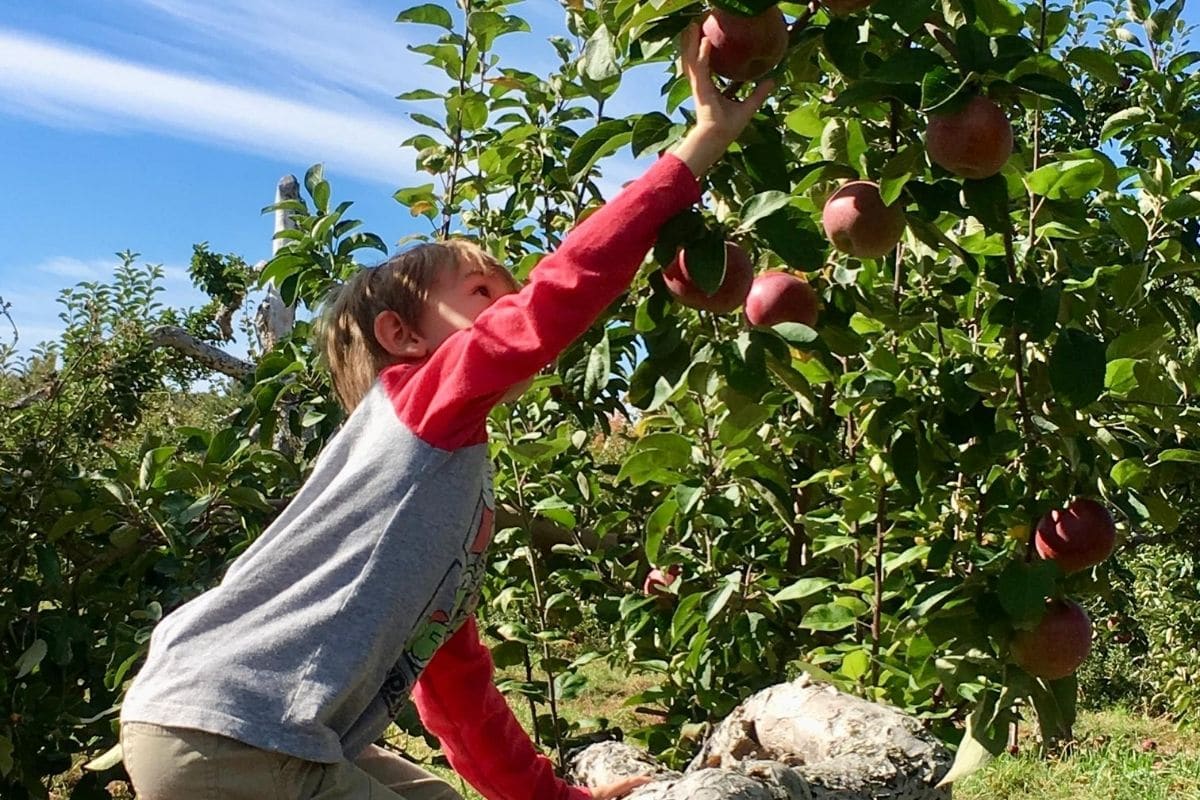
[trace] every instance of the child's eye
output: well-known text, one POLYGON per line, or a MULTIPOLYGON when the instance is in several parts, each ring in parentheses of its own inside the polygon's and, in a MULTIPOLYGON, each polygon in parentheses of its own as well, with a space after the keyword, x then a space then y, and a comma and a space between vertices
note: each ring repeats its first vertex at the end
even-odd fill
POLYGON ((486 285, 481 285, 475 289, 474 294, 481 294, 485 297, 490 298, 490 291, 486 285))

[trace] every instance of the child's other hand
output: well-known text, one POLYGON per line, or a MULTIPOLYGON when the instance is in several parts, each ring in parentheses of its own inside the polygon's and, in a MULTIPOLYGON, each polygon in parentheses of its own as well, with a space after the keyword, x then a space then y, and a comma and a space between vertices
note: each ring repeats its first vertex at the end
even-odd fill
POLYGON ((681 60, 691 86, 695 107, 696 123, 675 151, 676 156, 683 160, 697 177, 703 175, 724 153, 727 148, 740 134, 776 85, 770 78, 760 82, 750 96, 741 101, 725 97, 713 82, 709 62, 712 42, 702 36, 699 25, 694 23, 683 32, 680 40, 681 60))
POLYGON ((651 776, 637 776, 623 779, 601 786, 591 788, 593 800, 614 800, 623 797, 634 789, 654 780, 651 776))

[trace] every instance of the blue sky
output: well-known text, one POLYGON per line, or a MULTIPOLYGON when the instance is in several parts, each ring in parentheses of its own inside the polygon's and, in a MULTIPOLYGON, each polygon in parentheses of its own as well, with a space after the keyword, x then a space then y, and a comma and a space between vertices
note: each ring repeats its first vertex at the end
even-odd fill
MULTIPOLYGON (((398 145, 416 129, 406 114, 423 106, 394 100, 397 93, 441 84, 445 79, 405 45, 434 39, 438 29, 393 23, 398 11, 420 0, 40 0, 0 3, 0 174, 5 179, 0 198, 0 296, 12 303, 24 350, 59 333, 57 291, 82 280, 106 279, 117 262, 114 252, 130 249, 167 269, 165 303, 182 307, 204 300, 185 277, 193 243, 207 241, 215 251, 240 253, 250 264, 269 256, 272 220, 258 212, 272 201, 277 179, 323 161, 337 198, 356 201, 350 213, 391 244, 419 227, 391 197, 396 188, 430 180, 413 172, 413 154, 398 145)), ((529 0, 514 9, 529 20, 535 32, 501 39, 504 63, 545 74, 558 62, 546 36, 566 33, 558 0, 529 0)), ((649 79, 628 75, 606 110, 618 115, 662 106, 657 97, 663 66, 649 79)), ((641 167, 623 156, 606 163, 606 189, 634 176, 641 167)), ((1193 5, 1184 15, 1197 22, 1200 11, 1193 5)))
MULTIPOLYGON (((405 45, 436 38, 438 28, 395 24, 396 13, 414 3, 377 0, 40 0, 34 3, 0 3, 0 159, 6 184, 0 196, 0 296, 12 303, 23 350, 58 333, 56 296, 61 287, 110 276, 117 251, 130 249, 167 268, 165 303, 182 306, 202 301, 185 274, 193 243, 207 241, 215 251, 240 253, 251 264, 269 255, 272 219, 259 210, 272 202, 277 179, 323 161, 337 198, 356 201, 350 213, 390 244, 420 228, 391 197, 396 188, 430 180, 415 173, 413 153, 398 144, 418 129, 406 113, 423 107, 393 99, 401 92, 446 81, 405 45)), ((567 33, 558 2, 536 0, 518 7, 538 34, 520 36, 504 59, 527 69, 549 72, 558 61, 546 36, 567 33)))

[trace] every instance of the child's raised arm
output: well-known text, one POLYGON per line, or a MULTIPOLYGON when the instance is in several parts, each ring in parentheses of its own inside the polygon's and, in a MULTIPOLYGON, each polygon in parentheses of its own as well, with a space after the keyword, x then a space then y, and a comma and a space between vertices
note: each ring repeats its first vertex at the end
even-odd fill
POLYGON ((663 156, 644 175, 570 232, 563 244, 537 266, 522 291, 499 299, 476 318, 472 326, 449 337, 422 365, 392 367, 383 373, 384 384, 406 424, 426 441, 439 447, 450 448, 485 441, 485 417, 509 388, 535 375, 594 323, 601 313, 628 287, 665 222, 700 199, 699 177, 709 169, 743 130, 772 87, 766 81, 744 102, 724 98, 712 82, 708 64, 709 44, 692 25, 682 37, 682 61, 692 87, 696 108, 696 124, 671 154, 663 156))

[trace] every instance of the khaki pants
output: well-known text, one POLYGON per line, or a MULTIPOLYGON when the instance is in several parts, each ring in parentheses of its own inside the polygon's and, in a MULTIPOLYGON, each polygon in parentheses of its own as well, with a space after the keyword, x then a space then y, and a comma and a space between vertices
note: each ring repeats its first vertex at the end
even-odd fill
POLYGON ((331 764, 316 763, 256 748, 230 738, 196 730, 165 727, 148 723, 128 722, 122 725, 121 734, 125 767, 132 780, 139 800, 463 800, 450 785, 393 753, 372 745, 356 761, 331 764))

